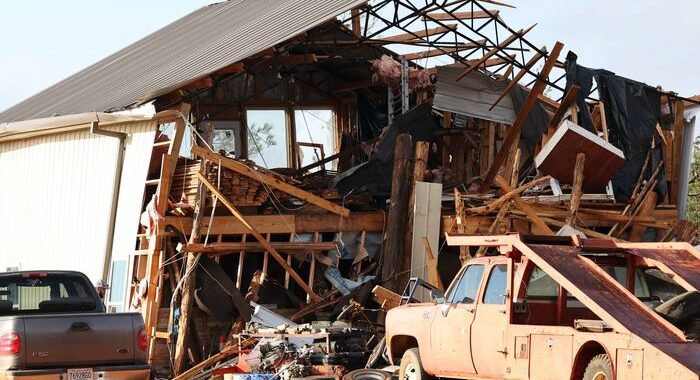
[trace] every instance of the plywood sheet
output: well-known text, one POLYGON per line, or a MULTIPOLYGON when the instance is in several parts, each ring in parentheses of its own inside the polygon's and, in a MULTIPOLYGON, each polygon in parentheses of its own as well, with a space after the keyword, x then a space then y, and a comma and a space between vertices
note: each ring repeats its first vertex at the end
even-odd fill
POLYGON ((608 182, 625 162, 623 152, 601 138, 568 120, 564 120, 536 157, 535 162, 539 170, 566 184, 572 184, 577 153, 584 153, 586 157, 584 170, 583 191, 589 193, 603 193, 608 182))

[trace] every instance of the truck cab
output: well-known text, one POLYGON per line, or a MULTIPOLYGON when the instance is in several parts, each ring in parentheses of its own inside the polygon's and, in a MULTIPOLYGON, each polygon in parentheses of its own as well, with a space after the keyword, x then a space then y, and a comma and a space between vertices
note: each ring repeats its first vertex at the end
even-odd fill
POLYGON ((389 311, 386 322, 388 351, 393 363, 401 365, 400 376, 402 380, 419 380, 430 377, 493 379, 650 379, 673 374, 679 379, 697 379, 700 371, 700 344, 688 340, 684 332, 651 309, 672 300, 674 295, 697 291, 696 276, 691 281, 683 280, 679 274, 700 264, 697 252, 686 246, 684 264, 656 261, 639 252, 652 247, 628 248, 606 246, 606 250, 583 248, 563 239, 553 244, 525 244, 516 236, 451 238, 459 245, 485 245, 491 247, 494 255, 475 258, 466 262, 445 292, 432 290, 430 302, 407 303, 389 311), (657 274, 658 267, 666 269, 667 274, 657 274))

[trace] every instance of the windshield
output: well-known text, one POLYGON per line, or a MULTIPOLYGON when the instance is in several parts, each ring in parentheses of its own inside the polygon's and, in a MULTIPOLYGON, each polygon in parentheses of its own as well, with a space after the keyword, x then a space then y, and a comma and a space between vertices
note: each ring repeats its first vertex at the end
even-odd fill
POLYGON ((87 280, 81 276, 73 274, 37 273, 18 273, 20 274, 0 275, 0 315, 33 314, 89 311, 98 311, 99 306, 93 296, 91 286, 87 280))

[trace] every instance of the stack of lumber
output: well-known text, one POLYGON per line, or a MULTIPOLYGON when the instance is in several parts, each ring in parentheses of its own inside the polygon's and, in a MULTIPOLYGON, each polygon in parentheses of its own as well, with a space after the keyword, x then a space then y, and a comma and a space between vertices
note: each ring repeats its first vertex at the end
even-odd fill
MULTIPOLYGON (((269 198, 268 190, 258 181, 235 172, 226 168, 222 168, 220 182, 218 177, 219 171, 218 165, 212 164, 206 168, 205 175, 208 180, 213 184, 219 184, 219 190, 225 196, 237 207, 259 206, 266 202, 269 198)), ((193 205, 196 201, 197 187, 199 183, 196 174, 200 169, 200 162, 191 160, 180 160, 178 164, 173 180, 171 191, 171 199, 178 200, 193 205)), ((278 197, 283 196, 277 190, 276 192, 278 197)), ((245 163, 244 159, 240 161, 245 163)))

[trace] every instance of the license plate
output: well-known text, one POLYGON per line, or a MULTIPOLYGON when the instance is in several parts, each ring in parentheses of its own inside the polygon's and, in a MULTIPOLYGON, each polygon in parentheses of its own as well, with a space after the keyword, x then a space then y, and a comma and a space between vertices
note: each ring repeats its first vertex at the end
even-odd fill
POLYGON ((93 370, 90 368, 80 368, 78 369, 68 369, 67 372, 67 380, 93 380, 93 370))

